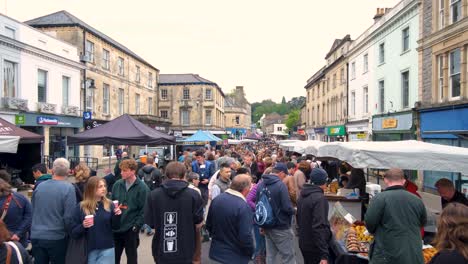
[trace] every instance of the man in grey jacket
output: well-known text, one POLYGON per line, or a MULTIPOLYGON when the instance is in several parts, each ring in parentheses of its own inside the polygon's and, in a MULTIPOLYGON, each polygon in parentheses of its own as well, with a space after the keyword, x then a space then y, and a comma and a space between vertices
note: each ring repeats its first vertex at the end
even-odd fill
POLYGON ((36 264, 65 263, 65 258, 68 242, 68 232, 72 224, 73 212, 77 204, 76 200, 75 189, 67 180, 70 165, 67 159, 59 158, 53 162, 53 175, 51 179, 40 184, 34 191, 32 198, 33 215, 31 233, 32 251, 36 264))

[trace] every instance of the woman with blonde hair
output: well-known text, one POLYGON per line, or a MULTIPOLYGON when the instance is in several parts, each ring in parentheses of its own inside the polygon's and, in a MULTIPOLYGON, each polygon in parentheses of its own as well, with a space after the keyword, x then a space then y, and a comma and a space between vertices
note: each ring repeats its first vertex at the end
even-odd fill
POLYGON ((119 207, 114 205, 107 197, 107 187, 104 179, 97 177, 90 177, 85 188, 83 200, 76 208, 74 220, 74 226, 71 235, 72 239, 79 239, 85 236, 87 242, 88 264, 100 263, 101 264, 114 263, 115 259, 114 242, 112 229, 118 229, 120 224, 120 216, 122 212, 119 207))
POLYGON ((77 202, 78 202, 82 201, 83 197, 84 189, 89 177, 90 177, 90 170, 88 166, 85 163, 81 162, 74 169, 75 182, 74 185, 76 193, 76 198, 77 202))
POLYGON ((442 212, 437 228, 437 233, 435 238, 433 244, 439 252, 435 255, 429 263, 434 264, 450 263, 451 264, 464 264, 468 263, 468 207, 463 204, 454 202, 447 205, 442 212))

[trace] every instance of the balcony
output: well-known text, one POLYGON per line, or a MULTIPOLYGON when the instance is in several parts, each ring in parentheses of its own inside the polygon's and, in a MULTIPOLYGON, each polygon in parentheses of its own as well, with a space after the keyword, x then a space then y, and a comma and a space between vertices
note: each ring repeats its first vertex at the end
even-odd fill
POLYGON ((62 113, 65 115, 75 116, 79 116, 80 115, 79 111, 79 107, 75 106, 63 106, 62 109, 62 113))
POLYGON ((3 98, 2 99, 3 107, 10 109, 16 110, 29 111, 28 104, 28 100, 24 99, 17 98, 13 97, 5 97, 3 98))
POLYGON ((38 112, 51 114, 55 114, 56 110, 56 104, 45 103, 43 102, 38 102, 38 112))

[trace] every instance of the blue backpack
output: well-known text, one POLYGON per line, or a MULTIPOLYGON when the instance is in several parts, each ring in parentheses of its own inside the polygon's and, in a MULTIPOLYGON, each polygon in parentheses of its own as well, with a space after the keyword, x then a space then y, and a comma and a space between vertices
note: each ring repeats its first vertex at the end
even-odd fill
POLYGON ((255 218, 254 220, 257 225, 264 228, 270 228, 275 226, 277 222, 276 216, 272 206, 273 201, 271 198, 271 193, 265 185, 261 191, 259 195, 259 199, 257 201, 255 209, 255 218))

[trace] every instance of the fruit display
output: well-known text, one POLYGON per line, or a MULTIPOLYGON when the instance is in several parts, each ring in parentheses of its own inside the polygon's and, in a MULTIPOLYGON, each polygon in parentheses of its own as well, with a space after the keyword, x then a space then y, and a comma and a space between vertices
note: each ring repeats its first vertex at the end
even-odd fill
POLYGON ((353 226, 356 231, 357 235, 357 239, 360 241, 367 242, 369 242, 373 240, 373 236, 368 233, 366 227, 362 224, 358 223, 354 223, 353 226))
POLYGON ((436 248, 430 247, 428 248, 423 249, 423 253, 424 261, 425 263, 429 263, 429 262, 437 252, 436 248))

